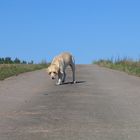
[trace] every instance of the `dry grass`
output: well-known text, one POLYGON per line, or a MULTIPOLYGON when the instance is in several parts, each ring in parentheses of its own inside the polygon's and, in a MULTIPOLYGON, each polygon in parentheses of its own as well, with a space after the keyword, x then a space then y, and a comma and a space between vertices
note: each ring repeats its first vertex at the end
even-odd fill
POLYGON ((125 59, 118 59, 114 61, 112 60, 100 60, 93 63, 100 65, 98 66, 101 66, 109 68, 118 70, 126 72, 129 74, 135 75, 140 77, 140 59, 139 61, 135 61, 131 59, 123 58, 125 59))
POLYGON ((17 75, 21 73, 32 71, 42 69, 48 66, 47 64, 0 64, 0 80, 4 80, 4 79, 9 77, 12 76, 17 75))

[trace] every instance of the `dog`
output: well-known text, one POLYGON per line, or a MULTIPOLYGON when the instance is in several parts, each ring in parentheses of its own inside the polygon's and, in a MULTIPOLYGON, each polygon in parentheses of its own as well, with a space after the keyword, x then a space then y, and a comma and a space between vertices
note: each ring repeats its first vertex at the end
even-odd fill
POLYGON ((66 75, 65 71, 67 66, 70 66, 72 70, 73 81, 71 82, 76 83, 75 78, 75 62, 74 58, 70 53, 66 52, 63 53, 55 57, 54 58, 52 62, 48 68, 47 69, 48 74, 50 75, 51 79, 56 79, 57 75, 58 76, 58 80, 56 84, 59 85, 63 84, 65 81, 66 75))

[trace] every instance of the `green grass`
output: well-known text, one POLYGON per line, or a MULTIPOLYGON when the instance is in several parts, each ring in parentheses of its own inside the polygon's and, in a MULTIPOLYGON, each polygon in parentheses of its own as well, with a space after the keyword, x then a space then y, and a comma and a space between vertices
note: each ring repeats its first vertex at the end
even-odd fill
POLYGON ((140 59, 139 61, 135 61, 130 59, 125 58, 123 59, 118 59, 114 61, 112 60, 100 60, 93 63, 100 65, 98 66, 101 66, 109 68, 118 70, 126 72, 129 74, 135 75, 140 77, 140 59))
POLYGON ((45 64, 0 64, 0 80, 4 80, 4 79, 9 77, 12 76, 17 75, 21 73, 32 71, 42 69, 47 67, 49 65, 45 64))

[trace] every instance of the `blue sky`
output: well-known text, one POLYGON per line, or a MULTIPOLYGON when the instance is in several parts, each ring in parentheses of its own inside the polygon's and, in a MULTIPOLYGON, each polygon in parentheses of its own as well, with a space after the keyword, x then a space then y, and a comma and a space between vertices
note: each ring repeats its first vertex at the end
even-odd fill
POLYGON ((94 60, 102 58, 121 57, 127 56, 136 59, 140 58, 140 0, 0 0, 0 57, 10 56, 13 58, 18 57, 22 59, 29 60, 35 60, 33 61, 38 62, 44 59, 50 62, 53 57, 61 52, 66 51, 70 51, 75 57, 77 63, 90 63, 94 60))

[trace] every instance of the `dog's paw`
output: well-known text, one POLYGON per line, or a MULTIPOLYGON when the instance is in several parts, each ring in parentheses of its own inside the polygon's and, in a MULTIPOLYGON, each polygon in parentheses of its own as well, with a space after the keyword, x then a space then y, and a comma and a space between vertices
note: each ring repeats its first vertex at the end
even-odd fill
POLYGON ((62 84, 60 84, 60 83, 56 83, 57 86, 62 84))
POLYGON ((76 82, 76 81, 77 80, 73 81, 73 84, 77 83, 76 82))
POLYGON ((57 82, 56 85, 62 85, 62 82, 57 82))

